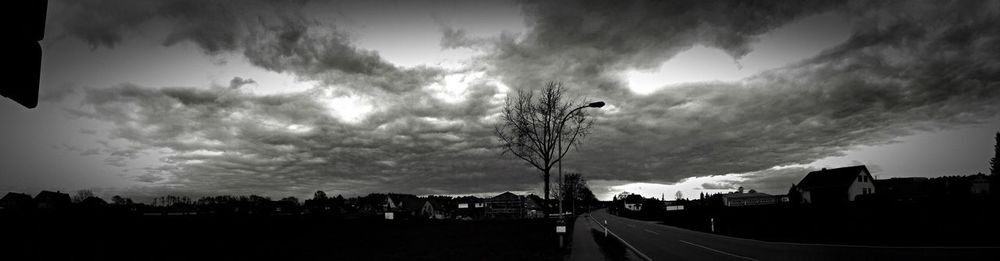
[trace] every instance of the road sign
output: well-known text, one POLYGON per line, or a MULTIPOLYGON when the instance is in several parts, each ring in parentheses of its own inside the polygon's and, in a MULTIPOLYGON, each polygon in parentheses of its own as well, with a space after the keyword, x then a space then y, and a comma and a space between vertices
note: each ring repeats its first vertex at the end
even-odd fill
POLYGON ((393 220, 394 218, 394 213, 392 212, 385 212, 384 215, 385 219, 388 220, 393 220))
POLYGON ((566 226, 556 226, 556 233, 566 233, 566 226))

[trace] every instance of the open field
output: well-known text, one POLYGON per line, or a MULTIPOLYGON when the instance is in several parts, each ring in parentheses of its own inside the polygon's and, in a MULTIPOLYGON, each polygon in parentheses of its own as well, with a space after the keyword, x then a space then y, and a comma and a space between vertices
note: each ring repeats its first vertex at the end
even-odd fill
POLYGON ((123 259, 138 260, 218 259, 227 260, 266 259, 272 260, 318 258, 325 260, 561 260, 564 253, 558 250, 558 238, 554 231, 554 220, 479 220, 475 221, 433 220, 420 221, 342 220, 304 216, 258 217, 161 216, 155 217, 60 217, 2 217, 4 229, 3 244, 4 256, 20 256, 24 259, 93 260, 123 259))

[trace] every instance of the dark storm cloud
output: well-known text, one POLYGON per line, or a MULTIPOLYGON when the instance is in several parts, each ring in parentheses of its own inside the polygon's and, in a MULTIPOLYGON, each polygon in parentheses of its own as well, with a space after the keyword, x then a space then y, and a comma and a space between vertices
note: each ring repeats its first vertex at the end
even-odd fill
POLYGON ((382 59, 376 52, 357 48, 351 45, 347 37, 336 31, 328 34, 316 36, 308 34, 305 26, 287 20, 283 20, 274 25, 265 25, 268 30, 253 33, 251 40, 247 40, 244 55, 255 65, 277 72, 289 72, 310 79, 319 80, 332 85, 343 85, 363 90, 373 87, 392 93, 400 93, 415 90, 438 80, 444 70, 422 66, 411 68, 401 68, 382 59))
POLYGON ((736 182, 732 182, 733 186, 740 186, 745 188, 746 190, 753 189, 759 192, 773 194, 784 194, 788 192, 792 184, 796 184, 800 182, 803 177, 810 172, 817 170, 812 168, 792 167, 790 168, 770 169, 749 173, 741 176, 744 180, 736 182))
POLYGON ((126 140, 137 146, 122 148, 106 145, 111 153, 105 163, 116 166, 127 166, 126 162, 144 152, 138 146, 150 150, 170 149, 162 167, 148 169, 134 180, 168 186, 180 191, 215 191, 221 193, 291 193, 305 195, 318 189, 347 194, 361 194, 376 191, 394 191, 424 194, 457 193, 533 189, 538 177, 527 167, 498 158, 490 134, 490 122, 480 118, 488 112, 496 86, 479 86, 480 94, 470 94, 467 101, 456 103, 442 103, 424 93, 413 93, 403 98, 409 102, 384 100, 384 110, 358 124, 347 124, 330 114, 330 109, 317 99, 324 90, 316 89, 301 93, 277 95, 255 95, 224 87, 215 87, 207 90, 194 88, 155 88, 123 85, 114 87, 86 89, 84 102, 89 108, 81 115, 113 123, 109 138, 126 140))
POLYGON ((271 71, 292 73, 306 79, 322 81, 327 84, 350 87, 367 92, 379 90, 394 93, 411 91, 438 80, 443 71, 436 68, 426 67, 402 68, 385 61, 378 53, 353 46, 350 38, 333 25, 320 23, 304 15, 302 11, 308 1, 209 1, 183 0, 153 1, 98 1, 63 1, 56 4, 57 20, 52 23, 61 25, 63 34, 80 38, 95 47, 115 47, 127 35, 156 29, 159 21, 165 22, 167 33, 162 43, 168 46, 183 42, 193 42, 205 52, 212 55, 224 52, 241 52, 253 64, 271 71))
POLYGON ((602 100, 616 106, 615 111, 599 114, 595 131, 583 149, 566 161, 595 179, 658 182, 676 182, 686 177, 751 172, 789 164, 803 164, 829 156, 836 156, 852 146, 884 144, 919 129, 939 129, 980 122, 1000 111, 996 101, 1000 99, 1000 33, 995 2, 971 1, 949 3, 927 2, 884 3, 794 2, 736 2, 630 1, 626 3, 583 2, 577 3, 543 1, 524 4, 531 31, 523 38, 509 37, 496 41, 493 53, 482 58, 510 87, 533 88, 548 80, 566 80, 576 94, 602 100), (844 13, 853 21, 854 33, 847 42, 808 60, 733 83, 713 82, 675 86, 644 96, 630 92, 621 77, 624 70, 651 67, 696 44, 719 48, 736 57, 746 54, 751 43, 764 32, 799 18, 828 11, 844 13))
POLYGON ((54 13, 47 23, 62 26, 65 34, 79 38, 96 48, 97 46, 114 47, 123 40, 122 31, 134 31, 133 26, 146 22, 155 15, 154 10, 156 3, 151 1, 115 1, 111 0, 105 1, 93 0, 95 1, 53 1, 49 11, 54 13))
POLYGON ((509 86, 529 86, 551 80, 559 80, 590 87, 602 94, 621 93, 620 80, 612 74, 631 68, 654 68, 661 62, 697 44, 719 48, 736 58, 746 55, 759 35, 798 18, 825 11, 836 5, 837 1, 643 1, 523 1, 523 9, 531 30, 520 41, 513 37, 506 37, 498 41, 495 52, 487 58, 497 73, 506 76, 505 81, 509 86))
MULTIPOLYGON (((537 88, 550 79, 564 81, 574 97, 605 100, 611 106, 593 111, 597 124, 581 149, 568 155, 566 168, 584 173, 588 180, 675 182, 688 177, 747 172, 744 182, 702 185, 706 188, 731 185, 778 193, 809 171, 798 168, 769 169, 774 166, 808 162, 841 153, 852 146, 885 144, 916 129, 938 129, 973 123, 1000 111, 996 101, 1000 99, 1000 30, 996 2, 960 2, 846 3, 835 1, 746 2, 726 1, 675 1, 579 2, 531 1, 522 3, 530 31, 520 34, 504 34, 488 40, 470 38, 460 30, 445 28, 442 48, 472 47, 486 51, 474 64, 513 88, 537 88), (840 12, 850 17, 855 31, 848 41, 813 58, 788 67, 775 69, 738 82, 711 82, 673 86, 648 95, 635 95, 623 83, 624 70, 653 67, 696 44, 719 48, 737 58, 746 54, 760 35, 795 20, 824 12, 840 12)), ((346 33, 297 15, 298 4, 270 10, 273 2, 209 2, 204 9, 183 1, 129 3, 90 2, 64 4, 66 33, 97 46, 114 47, 150 19, 163 19, 169 27, 163 44, 191 41, 208 53, 238 52, 262 68, 363 91, 372 96, 375 110, 359 123, 347 123, 331 114, 330 104, 319 99, 327 89, 276 95, 254 95, 235 88, 142 87, 131 85, 84 89, 86 109, 69 109, 70 114, 111 122, 110 139, 124 139, 135 145, 122 147, 106 145, 107 164, 124 166, 147 150, 167 150, 164 166, 142 170, 136 180, 191 193, 241 193, 280 192, 306 195, 318 189, 345 194, 390 191, 417 193, 469 193, 538 188, 538 173, 517 160, 498 158, 489 118, 500 106, 493 100, 502 90, 487 82, 473 82, 460 103, 443 102, 424 87, 442 77, 442 70, 426 67, 402 68, 385 61, 377 53, 352 45, 346 33)))

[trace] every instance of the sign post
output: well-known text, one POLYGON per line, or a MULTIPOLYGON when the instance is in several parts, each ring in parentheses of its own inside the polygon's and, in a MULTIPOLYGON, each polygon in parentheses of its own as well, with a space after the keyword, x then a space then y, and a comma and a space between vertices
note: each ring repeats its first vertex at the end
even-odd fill
POLYGON ((559 245, 560 249, 564 247, 564 238, 566 231, 566 227, 565 222, 562 218, 557 221, 556 228, 556 233, 559 234, 559 245))
POLYGON ((711 232, 715 233, 713 232, 715 232, 714 219, 715 218, 710 218, 711 228, 711 232))

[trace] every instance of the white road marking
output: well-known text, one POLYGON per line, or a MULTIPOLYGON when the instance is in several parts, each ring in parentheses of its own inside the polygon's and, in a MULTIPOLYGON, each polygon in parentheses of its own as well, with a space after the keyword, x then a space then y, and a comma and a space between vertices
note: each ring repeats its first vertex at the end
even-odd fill
POLYGON ((627 224, 628 227, 635 228, 635 226, 631 224, 627 224))
POLYGON ((646 229, 644 229, 644 231, 657 235, 659 235, 659 233, 646 229))
POLYGON ((752 258, 738 255, 714 249, 708 247, 693 243, 682 240, 679 240, 680 242, 695 246, 715 252, 735 257, 744 259, 757 261, 758 260, 752 258))
POLYGON ((616 234, 606 227, 600 223, 595 219, 591 217, 589 219, 600 226, 605 229, 606 232, 613 236, 630 249, 637 255, 641 258, 648 261, 652 261, 652 259, 643 253, 616 234))

